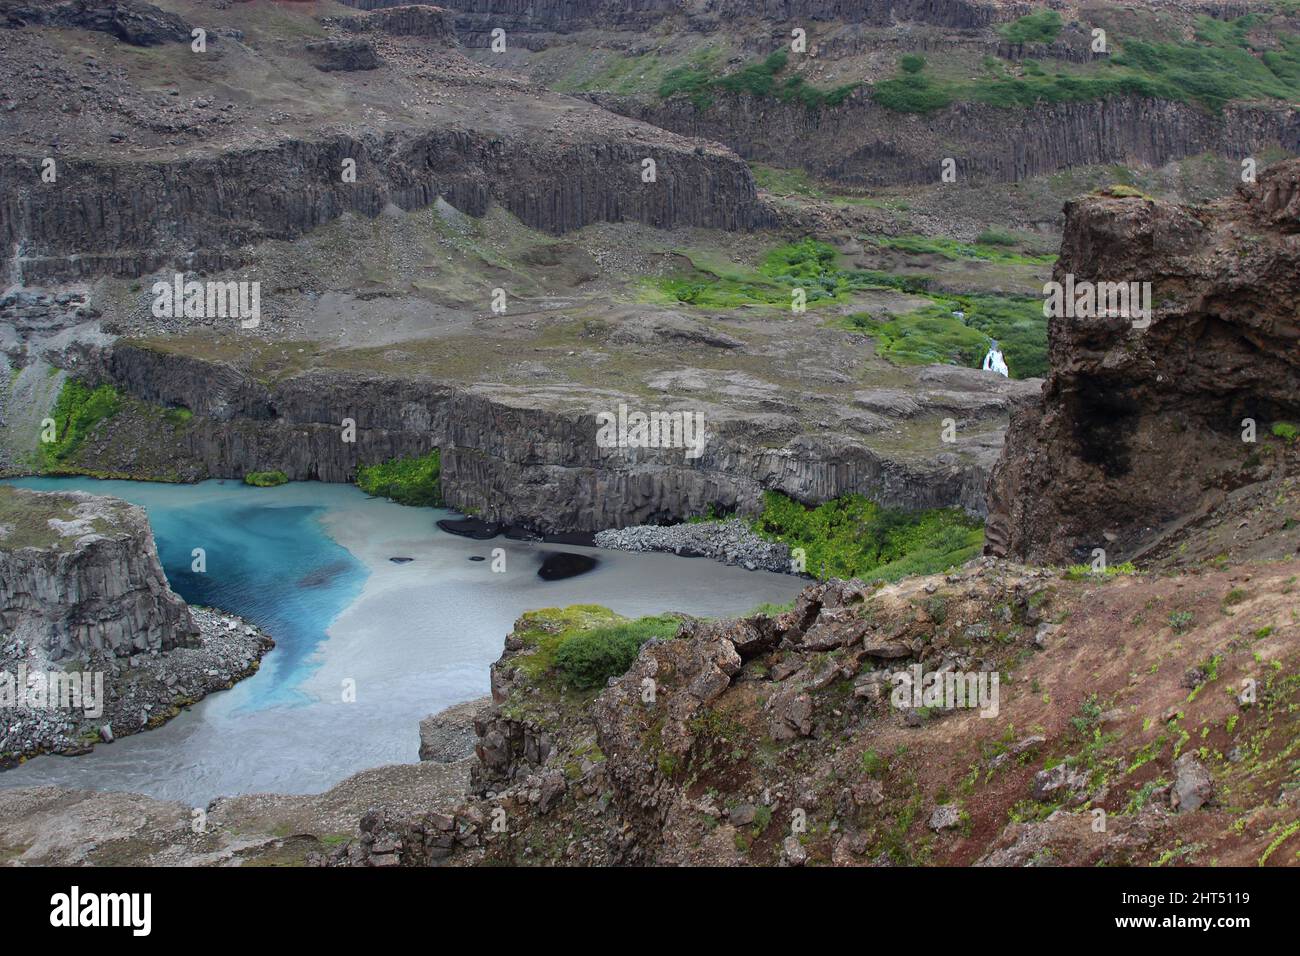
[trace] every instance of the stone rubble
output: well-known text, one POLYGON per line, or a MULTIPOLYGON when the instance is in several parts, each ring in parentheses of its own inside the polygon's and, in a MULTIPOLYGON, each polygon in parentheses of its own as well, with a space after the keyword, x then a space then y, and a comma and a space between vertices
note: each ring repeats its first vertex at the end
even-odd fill
POLYGON ((732 518, 727 520, 686 523, 668 526, 644 525, 598 532, 595 537, 597 547, 636 552, 669 552, 684 556, 703 556, 750 570, 763 570, 792 574, 791 550, 788 545, 762 538, 741 518, 732 518))

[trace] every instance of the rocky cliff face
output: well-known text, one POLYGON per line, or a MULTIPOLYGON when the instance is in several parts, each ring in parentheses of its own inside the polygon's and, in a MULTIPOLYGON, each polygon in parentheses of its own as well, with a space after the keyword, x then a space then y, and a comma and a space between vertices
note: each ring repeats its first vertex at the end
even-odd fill
MULTIPOLYGON (((195 414, 179 441, 185 450, 175 465, 187 477, 239 477, 247 471, 276 468, 295 480, 351 481, 358 465, 441 449, 443 494, 449 506, 493 520, 526 525, 540 531, 586 531, 679 519, 716 509, 758 511, 764 490, 775 489, 804 501, 820 501, 851 493, 866 494, 889 507, 918 508, 957 506, 981 513, 986 470, 981 464, 939 456, 916 462, 885 457, 852 437, 790 436, 758 416, 708 419, 703 455, 687 460, 683 449, 610 449, 597 446, 596 407, 609 407, 609 396, 587 395, 591 408, 546 406, 535 391, 497 386, 457 386, 364 373, 310 372, 267 385, 233 367, 121 342, 101 358, 100 375, 145 401, 189 407, 195 414), (356 442, 342 441, 343 418, 356 422, 356 442)), ((133 446, 151 436, 122 434, 110 439, 95 466, 109 471, 132 472, 133 446)))
POLYGON ((365 15, 338 18, 338 25, 346 31, 356 33, 380 33, 392 36, 417 36, 440 42, 448 46, 454 46, 456 41, 454 25, 449 11, 442 7, 419 4, 380 7, 373 12, 365 15))
POLYGON ((1228 142, 1244 156, 1267 147, 1300 152, 1300 112, 1283 106, 1235 106, 1217 115, 1188 104, 1133 98, 1039 106, 1031 110, 1005 109, 965 102, 923 117, 886 110, 860 92, 838 107, 810 110, 802 105, 746 95, 719 96, 710 108, 699 111, 687 100, 664 101, 602 95, 595 98, 606 108, 678 132, 726 143, 746 158, 782 166, 800 165, 821 176, 863 186, 938 182, 943 158, 955 159, 959 181, 978 180, 1012 182, 1069 167, 1121 162, 1158 166, 1172 159, 1220 149, 1228 142))
POLYGON ((379 808, 360 819, 360 838, 323 856, 326 862, 377 866, 445 864, 606 865, 1149 865, 1172 848, 1194 846, 1192 863, 1259 863, 1294 810, 1297 792, 1278 760, 1291 739, 1275 731, 1300 691, 1286 676, 1297 653, 1285 581, 1296 572, 1296 560, 1200 577, 1196 590, 1165 574, 1084 580, 984 559, 955 572, 879 587, 836 581, 809 586, 786 613, 722 621, 685 620, 673 639, 648 641, 628 670, 595 694, 573 691, 538 661, 541 633, 564 642, 574 609, 534 612, 519 621, 493 671, 494 704, 475 719, 479 740, 470 797, 415 813, 379 808), (1193 621, 1171 646, 1167 624, 1144 610, 1173 603, 1193 621), (1220 798, 1229 792, 1253 807, 1250 827, 1225 825, 1241 811, 1220 798), (1261 696, 1249 705, 1230 692, 1249 676, 1260 680, 1261 696), (1177 739, 1184 726, 1207 743, 1181 753, 1177 739), (1220 611, 1226 593, 1239 595, 1232 617, 1220 611), (1108 817, 1103 833, 1090 826, 1100 808, 1108 817), (969 688, 988 680, 982 701, 969 688))
POLYGON ((191 27, 178 15, 164 11, 151 4, 131 0, 0 0, 0 27, 14 28, 35 25, 88 30, 107 33, 124 42, 138 47, 190 41, 191 27))
POLYGON ((11 637, 38 647, 49 661, 103 654, 121 657, 191 645, 199 633, 186 603, 169 588, 159 563, 152 532, 142 509, 118 500, 80 493, 46 494, 0 486, 0 624, 11 637))
POLYGON ((744 230, 769 223, 772 215, 757 199, 753 179, 744 163, 728 151, 663 136, 628 137, 599 135, 529 140, 467 129, 443 128, 426 133, 326 137, 173 162, 105 162, 83 158, 63 160, 60 188, 48 188, 31 174, 34 159, 12 156, 0 157, 0 241, 18 252, 19 269, 27 282, 100 274, 136 276, 173 264, 184 268, 223 269, 240 263, 239 246, 265 239, 292 239, 349 211, 373 217, 390 204, 406 210, 427 206, 440 197, 469 215, 482 215, 491 201, 500 204, 529 226, 558 234, 597 221, 637 221, 660 227, 691 225, 744 230), (645 157, 657 160, 657 182, 643 185, 639 174, 645 157), (339 173, 344 159, 357 161, 357 183, 341 183, 339 173))
POLYGON ((1272 423, 1300 420, 1300 245, 1300 160, 1274 165, 1233 197, 1204 207, 1181 207, 1141 198, 1088 197, 1068 204, 1066 231, 1054 278, 1061 282, 1151 282, 1154 312, 1148 329, 1121 317, 1052 318, 1049 343, 1052 370, 1040 403, 1030 402, 1015 415, 990 486, 989 551, 1041 561, 1077 560, 1096 547, 1129 553, 1164 525, 1211 507, 1225 492, 1296 467, 1288 439, 1270 436, 1272 423))
MULTIPOLYGON (((526 45, 539 45, 534 35, 550 33, 563 34, 589 29, 622 30, 651 30, 669 17, 682 16, 691 29, 710 33, 738 19, 755 18, 778 23, 835 21, 884 27, 904 21, 958 28, 975 28, 1028 11, 1030 4, 1001 4, 980 0, 774 0, 756 4, 748 0, 546 0, 454 0, 440 4, 455 12, 457 33, 470 45, 485 46, 494 27, 527 37, 526 45)), ((347 5, 363 9, 377 9, 401 4, 408 0, 343 0, 347 5)))

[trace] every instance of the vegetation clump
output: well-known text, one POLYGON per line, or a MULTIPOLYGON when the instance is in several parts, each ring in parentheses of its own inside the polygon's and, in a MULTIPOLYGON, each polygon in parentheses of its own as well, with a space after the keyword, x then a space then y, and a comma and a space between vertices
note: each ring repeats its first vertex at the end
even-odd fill
POLYGON ((256 487, 272 487, 282 485, 288 482, 288 476, 282 471, 276 470, 258 471, 246 473, 243 478, 245 484, 256 487))
POLYGON ((807 572, 819 577, 859 578, 865 581, 892 581, 908 575, 939 573, 978 555, 983 543, 983 525, 957 509, 938 509, 916 512, 886 509, 860 495, 850 495, 810 508, 777 492, 767 492, 763 512, 753 523, 757 533, 805 551, 807 572))
POLYGON ((113 386, 105 384, 93 389, 79 379, 68 379, 62 388, 50 416, 54 422, 54 441, 41 441, 38 452, 42 470, 58 470, 76 451, 97 425, 116 414, 121 406, 122 398, 113 386))
POLYGON ((811 109, 840 105, 859 84, 853 83, 829 89, 821 89, 806 82, 797 72, 782 79, 778 77, 790 62, 788 52, 779 50, 730 74, 718 74, 703 66, 675 68, 666 74, 658 89, 661 99, 684 95, 699 110, 710 108, 718 92, 749 95, 760 98, 773 97, 786 102, 798 101, 811 109))
POLYGON ((803 289, 808 307, 844 300, 853 292, 871 289, 894 289, 910 292, 922 292, 929 287, 930 279, 923 276, 902 276, 880 271, 841 268, 837 263, 839 257, 834 247, 821 241, 807 238, 771 249, 756 270, 698 266, 674 276, 645 280, 653 298, 676 304, 688 304, 703 308, 732 308, 747 305, 769 305, 790 308, 792 288, 803 289))
POLYGON ((651 638, 666 639, 674 637, 680 625, 678 618, 670 615, 650 616, 629 620, 600 605, 573 605, 563 608, 552 608, 526 612, 521 618, 515 633, 525 647, 516 662, 522 672, 534 681, 555 680, 561 689, 585 691, 602 687, 610 678, 625 673, 634 661, 641 646, 651 638))
POLYGON ((1015 44, 1040 43, 1051 43, 1059 34, 1063 24, 1060 15, 1056 10, 1046 9, 1029 14, 999 27, 998 31, 1005 41, 1015 44))
POLYGON ((361 489, 369 494, 390 499, 400 504, 414 506, 439 506, 442 502, 440 486, 440 452, 436 449, 426 455, 406 458, 395 458, 379 464, 360 466, 357 471, 356 482, 361 489))
POLYGON ((1066 572, 1066 578, 1070 580, 1080 580, 1090 578, 1109 578, 1119 576, 1129 576, 1137 574, 1137 567, 1131 562, 1124 562, 1116 564, 1111 564, 1097 570, 1090 564, 1078 564, 1070 566, 1066 572))
POLYGON ((676 618, 668 616, 652 616, 616 624, 578 631, 559 644, 554 654, 555 668, 565 685, 581 691, 601 687, 611 678, 624 674, 635 660, 642 645, 652 638, 667 639, 674 636, 680 624, 676 618))
POLYGON ((896 112, 926 114, 945 108, 953 102, 953 95, 948 86, 920 71, 910 71, 905 68, 893 78, 878 81, 871 89, 871 98, 884 107, 896 112))
POLYGON ((1047 353, 1047 323, 1042 314, 1041 300, 1023 297, 972 295, 936 299, 934 304, 878 323, 863 315, 850 316, 843 324, 849 328, 869 334, 876 340, 877 354, 899 365, 932 364, 953 364, 979 368, 992 341, 996 340, 1006 359, 1012 379, 1045 377, 1049 368, 1047 353))

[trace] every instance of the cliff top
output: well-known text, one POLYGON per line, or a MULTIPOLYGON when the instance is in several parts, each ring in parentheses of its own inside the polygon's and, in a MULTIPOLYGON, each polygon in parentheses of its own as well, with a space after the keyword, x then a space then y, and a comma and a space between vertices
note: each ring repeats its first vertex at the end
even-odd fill
POLYGON ((0 484, 0 550, 9 551, 32 548, 66 552, 76 549, 87 537, 108 535, 127 530, 127 524, 136 517, 137 507, 116 499, 79 492, 56 493, 36 492, 0 484))

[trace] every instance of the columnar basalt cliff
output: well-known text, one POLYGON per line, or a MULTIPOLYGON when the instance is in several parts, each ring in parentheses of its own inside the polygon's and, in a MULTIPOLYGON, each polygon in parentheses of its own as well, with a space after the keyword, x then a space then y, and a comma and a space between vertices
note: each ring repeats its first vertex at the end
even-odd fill
POLYGON ((1138 197, 1091 196, 1069 204, 1061 256, 1054 273, 1057 282, 1152 282, 1154 311, 1149 328, 1121 316, 1052 318, 1049 333, 1051 372, 1040 403, 1028 403, 1013 416, 1006 445, 990 486, 989 551, 1037 561, 1075 560, 1095 547, 1124 551, 1141 545, 1162 524, 1210 507, 1225 492, 1287 467, 1287 446, 1270 437, 1270 424, 1300 419, 1300 244, 1300 160, 1271 166, 1232 198, 1202 207, 1181 207, 1138 197))
POLYGON ((601 95, 594 98, 608 109, 687 135, 705 137, 729 145, 747 159, 783 166, 800 165, 824 177, 864 186, 936 182, 944 157, 955 158, 959 179, 1012 182, 1070 167, 1119 162, 1158 166, 1173 159, 1220 149, 1228 142, 1244 154, 1272 147, 1300 153, 1300 112, 1289 106, 1232 106, 1217 114, 1191 104, 1127 97, 1089 102, 1044 104, 1027 111, 964 102, 924 116, 886 110, 860 91, 840 106, 810 109, 802 104, 740 94, 718 96, 710 107, 700 111, 686 99, 661 100, 601 95))
POLYGON ((752 177, 744 163, 727 150, 644 130, 642 136, 597 134, 538 142, 467 129, 446 128, 427 133, 324 137, 164 163, 63 159, 57 185, 41 183, 36 157, 0 156, 0 242, 17 251, 19 272, 29 281, 100 274, 135 276, 173 264, 202 269, 221 269, 240 263, 239 246, 265 239, 292 239, 349 211, 374 217, 390 204, 408 210, 429 205, 440 197, 467 214, 480 215, 496 201, 529 226, 557 234, 595 222, 632 220, 662 227, 689 225, 744 230, 769 223, 771 214, 757 199, 752 177), (656 182, 647 188, 639 178, 644 158, 656 159, 656 182), (357 182, 340 182, 343 160, 356 160, 357 182))
MULTIPOLYGON (((593 407, 540 407, 535 392, 492 386, 459 386, 365 373, 313 371, 269 385, 256 381, 232 365, 182 356, 121 342, 102 358, 98 375, 145 401, 188 407, 195 413, 182 436, 176 468, 185 478, 238 477, 250 470, 279 469, 293 480, 351 481, 359 465, 441 449, 443 495, 450 506, 496 521, 521 524, 539 531, 588 531, 681 519, 713 509, 756 512, 767 488, 813 503, 850 493, 866 494, 887 506, 913 509, 955 505, 982 514, 986 465, 943 455, 913 463, 879 455, 857 440, 806 435, 793 438, 760 417, 728 416, 707 419, 708 440, 699 459, 686 459, 684 449, 623 449, 598 447, 595 412, 621 400, 615 395, 589 397, 593 407), (356 442, 342 441, 343 418, 356 422, 356 442)), ((140 436, 112 436, 116 423, 109 421, 97 469, 131 473, 130 448, 140 436)))
POLYGON ((95 653, 122 657, 192 645, 199 631, 186 603, 170 589, 159 562, 152 532, 143 509, 118 500, 80 493, 47 494, 5 487, 0 492, 0 626, 6 633, 39 647, 47 659, 84 658, 95 653))
MULTIPOLYGON (((708 33, 740 18, 759 18, 776 23, 800 20, 811 22, 835 21, 884 27, 904 21, 956 28, 978 28, 1031 10, 1030 3, 997 3, 980 0, 772 0, 757 5, 747 0, 531 0, 451 0, 440 4, 455 12, 457 32, 471 45, 486 45, 492 29, 528 36, 527 46, 538 45, 532 34, 564 34, 589 29, 644 31, 653 29, 666 18, 682 14, 690 28, 708 33)), ((348 5, 365 11, 407 4, 410 0, 341 0, 348 5)))
POLYGON ((420 4, 383 7, 364 15, 339 18, 338 25, 346 31, 357 33, 380 33, 392 36, 418 36, 438 41, 447 46, 454 46, 456 41, 454 26, 450 12, 442 7, 420 4))

